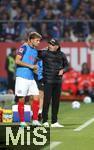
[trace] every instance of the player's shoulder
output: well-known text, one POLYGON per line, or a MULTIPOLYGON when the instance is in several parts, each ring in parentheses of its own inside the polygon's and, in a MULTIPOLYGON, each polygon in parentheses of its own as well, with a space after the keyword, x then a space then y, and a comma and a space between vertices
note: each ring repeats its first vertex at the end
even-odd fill
POLYGON ((29 45, 27 43, 23 43, 20 47, 20 48, 24 48, 24 49, 29 45))
POLYGON ((26 43, 22 44, 17 50, 17 54, 21 54, 25 52, 27 48, 26 45, 26 43))

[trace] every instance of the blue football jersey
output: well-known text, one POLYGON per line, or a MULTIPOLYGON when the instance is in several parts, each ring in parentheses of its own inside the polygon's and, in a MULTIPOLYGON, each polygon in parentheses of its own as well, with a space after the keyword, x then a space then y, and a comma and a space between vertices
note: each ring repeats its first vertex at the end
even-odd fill
MULTIPOLYGON (((35 64, 36 60, 38 54, 37 49, 36 49, 25 43, 25 44, 20 47, 17 51, 17 54, 22 56, 22 62, 24 62, 28 64, 32 64, 31 65, 35 64)), ((33 70, 31 68, 25 67, 18 65, 17 64, 16 71, 16 76, 31 80, 35 79, 34 78, 33 70)))
POLYGON ((42 60, 40 60, 37 62, 38 68, 37 74, 38 76, 38 80, 41 80, 43 77, 43 64, 42 60))

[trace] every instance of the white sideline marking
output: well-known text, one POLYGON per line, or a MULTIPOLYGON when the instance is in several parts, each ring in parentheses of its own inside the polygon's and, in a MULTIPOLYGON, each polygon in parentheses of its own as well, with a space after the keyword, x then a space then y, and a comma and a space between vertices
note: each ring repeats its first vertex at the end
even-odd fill
POLYGON ((50 146, 50 150, 54 149, 54 148, 62 143, 63 142, 51 142, 50 146))
POLYGON ((94 122, 94 118, 91 118, 91 119, 87 121, 83 124, 77 128, 73 130, 76 131, 80 131, 91 124, 92 123, 94 122))

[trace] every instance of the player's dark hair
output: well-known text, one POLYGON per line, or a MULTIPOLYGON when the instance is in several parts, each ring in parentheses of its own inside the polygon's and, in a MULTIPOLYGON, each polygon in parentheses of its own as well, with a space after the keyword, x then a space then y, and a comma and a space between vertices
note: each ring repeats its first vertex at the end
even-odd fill
POLYGON ((42 39, 42 37, 39 33, 35 32, 31 32, 30 34, 29 32, 29 37, 28 38, 29 40, 37 38, 42 39))

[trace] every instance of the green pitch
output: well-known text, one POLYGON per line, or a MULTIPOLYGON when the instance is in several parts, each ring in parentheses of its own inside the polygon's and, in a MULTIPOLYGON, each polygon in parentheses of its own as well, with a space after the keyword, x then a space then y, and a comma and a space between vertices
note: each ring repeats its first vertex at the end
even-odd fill
POLYGON ((51 149, 58 150, 93 150, 94 148, 94 103, 90 104, 85 104, 81 103, 81 105, 80 109, 76 110, 74 110, 71 108, 71 104, 70 102, 64 103, 66 102, 61 102, 60 105, 59 118, 59 122, 63 124, 64 126, 64 128, 56 128, 52 129, 51 127, 51 140, 52 144, 51 149), (93 121, 88 125, 83 127, 80 131, 75 131, 73 130, 79 127, 84 124, 85 126, 85 121, 86 122, 92 119, 93 117, 93 121))
MULTIPOLYGON (((60 123, 64 125, 64 128, 50 128, 51 132, 50 136, 51 140, 50 149, 53 150, 94 150, 94 103, 88 104, 81 103, 81 105, 80 109, 72 109, 71 104, 71 102, 61 102, 60 104, 60 108, 58 116, 59 119, 58 119, 60 123), (73 131, 76 129, 78 129, 78 131, 73 131)), ((44 150, 48 150, 47 146, 46 148, 45 146, 44 150)), ((50 123, 50 119, 49 117, 49 121, 50 123)), ((50 112, 49 115, 50 117, 50 112)), ((14 124, 13 122, 12 124, 14 124)))

